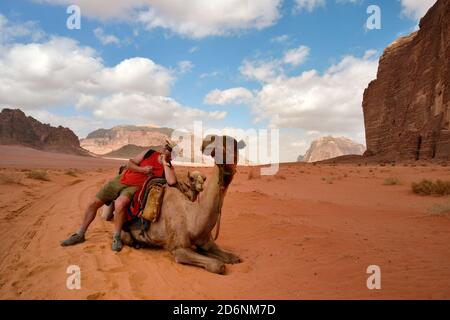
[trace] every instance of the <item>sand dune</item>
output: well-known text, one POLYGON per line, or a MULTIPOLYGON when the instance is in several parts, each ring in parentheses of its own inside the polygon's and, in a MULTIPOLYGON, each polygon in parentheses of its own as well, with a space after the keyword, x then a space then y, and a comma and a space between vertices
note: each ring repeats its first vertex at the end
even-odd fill
MULTIPOLYGON (((241 166, 224 203, 221 233, 218 243, 227 249, 238 253, 245 261, 240 265, 227 266, 226 276, 211 274, 201 269, 174 263, 168 251, 126 248, 117 254, 110 250, 112 223, 97 219, 90 228, 85 244, 67 248, 60 247, 59 242, 78 227, 84 207, 100 186, 115 173, 117 163, 99 159, 81 159, 65 156, 45 155, 21 148, 2 147, 0 176, 20 176, 19 185, 11 181, 0 183, 0 298, 5 299, 240 299, 295 299, 346 298, 359 299, 382 298, 422 298, 427 299, 450 298, 450 215, 429 214, 433 205, 449 203, 448 198, 420 197, 410 192, 410 182, 425 178, 442 178, 450 180, 450 168, 441 166, 379 166, 290 164, 281 166, 278 176, 249 178, 251 168, 241 166), (380 265, 382 274, 382 291, 369 291, 366 286, 368 265, 380 265), (67 290, 66 285, 68 265, 78 265, 81 269, 81 290, 67 290), (24 168, 50 167, 48 174, 51 181, 40 181, 26 178, 24 168), (383 185, 387 177, 397 177, 402 184, 391 186, 383 185), (74 176, 68 175, 66 168, 81 168, 74 176)), ((211 168, 201 168, 207 175, 211 168)))

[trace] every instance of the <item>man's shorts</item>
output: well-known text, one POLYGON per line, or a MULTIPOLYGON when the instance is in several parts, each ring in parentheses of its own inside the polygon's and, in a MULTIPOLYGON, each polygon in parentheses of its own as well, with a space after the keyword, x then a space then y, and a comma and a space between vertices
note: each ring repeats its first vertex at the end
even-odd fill
POLYGON ((96 195, 96 197, 109 206, 112 202, 120 196, 124 196, 128 197, 132 201, 134 193, 139 189, 135 186, 130 186, 120 183, 121 175, 117 175, 116 177, 104 185, 96 195))

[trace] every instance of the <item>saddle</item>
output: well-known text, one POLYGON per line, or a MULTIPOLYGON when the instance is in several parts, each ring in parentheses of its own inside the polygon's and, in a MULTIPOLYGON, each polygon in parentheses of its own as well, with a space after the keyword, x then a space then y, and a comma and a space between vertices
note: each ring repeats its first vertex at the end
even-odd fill
POLYGON ((139 194, 140 211, 138 216, 152 223, 156 222, 159 218, 163 201, 165 190, 167 186, 167 183, 165 179, 155 178, 148 181, 144 186, 140 192, 143 193, 142 198, 139 194))

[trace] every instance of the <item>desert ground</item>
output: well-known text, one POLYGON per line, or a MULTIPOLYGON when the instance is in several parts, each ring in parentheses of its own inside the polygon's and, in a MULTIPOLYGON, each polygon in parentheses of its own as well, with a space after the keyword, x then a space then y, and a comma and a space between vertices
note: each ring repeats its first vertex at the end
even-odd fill
MULTIPOLYGON (((165 250, 124 248, 119 254, 111 251, 112 223, 97 217, 87 234, 87 242, 73 247, 63 248, 58 243, 78 228, 84 208, 97 189, 116 173, 120 161, 51 154, 22 147, 2 147, 0 151, 0 299, 374 299, 450 299, 450 199, 446 197, 429 197, 416 195, 411 190, 411 183, 425 178, 450 180, 450 167, 440 164, 284 164, 276 176, 260 176, 258 168, 240 167, 225 199, 219 245, 240 255, 245 262, 237 265, 228 265, 226 275, 216 275, 195 267, 176 264, 165 250), (68 290, 66 286, 68 265, 78 265, 81 270, 81 290, 68 290), (381 290, 367 290, 368 265, 378 265, 381 269, 381 290), (45 170, 47 176, 43 181, 32 177, 36 169, 45 170)), ((202 168, 208 176, 211 168, 202 168)))

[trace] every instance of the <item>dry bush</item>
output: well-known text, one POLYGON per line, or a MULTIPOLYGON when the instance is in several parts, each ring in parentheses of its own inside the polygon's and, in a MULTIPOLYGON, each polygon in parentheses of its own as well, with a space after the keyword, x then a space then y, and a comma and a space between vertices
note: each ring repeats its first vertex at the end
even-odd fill
POLYGON ((450 215, 450 201, 449 203, 439 204, 435 204, 430 208, 429 213, 430 215, 435 216, 441 217, 450 215))
POLYGON ((21 174, 15 173, 0 173, 0 184, 3 185, 23 185, 22 179, 23 181, 23 177, 21 174))
POLYGON ((412 184, 412 189, 414 193, 422 195, 436 195, 441 196, 450 195, 450 181, 447 181, 437 180, 434 182, 430 180, 425 179, 421 181, 422 182, 412 184))
POLYGON ((70 169, 66 171, 65 174, 69 176, 75 177, 79 177, 78 176, 79 171, 77 170, 70 169))
POLYGON ((389 177, 384 180, 384 185, 392 186, 395 185, 399 185, 401 184, 400 180, 396 177, 389 177))
POLYGON ((50 179, 47 172, 42 170, 33 170, 26 173, 26 177, 30 179, 38 180, 43 181, 50 181, 50 179))

